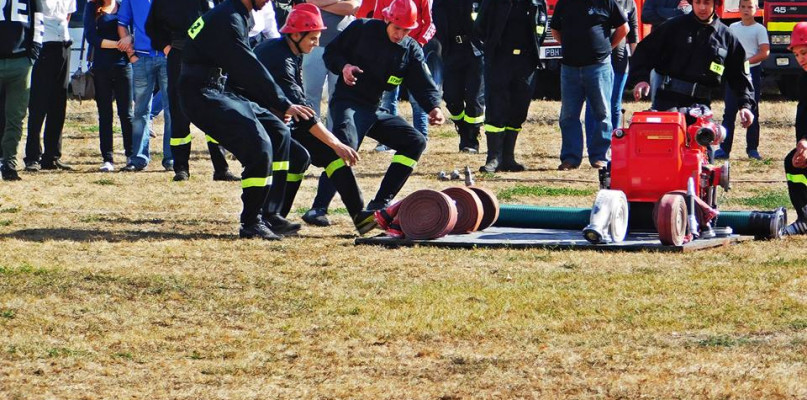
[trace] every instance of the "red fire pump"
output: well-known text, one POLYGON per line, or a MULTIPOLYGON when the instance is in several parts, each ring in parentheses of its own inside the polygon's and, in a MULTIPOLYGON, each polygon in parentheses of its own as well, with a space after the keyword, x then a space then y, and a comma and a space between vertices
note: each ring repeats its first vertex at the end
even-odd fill
MULTIPOLYGON (((710 221, 716 216, 717 186, 730 190, 729 174, 731 170, 727 161, 721 166, 712 165, 712 156, 710 146, 722 143, 726 131, 712 119, 712 111, 704 105, 695 105, 675 112, 658 112, 652 111, 635 113, 628 128, 614 129, 612 136, 612 159, 607 168, 600 170, 601 188, 615 192, 621 191, 630 206, 632 215, 640 204, 652 210, 652 219, 663 245, 680 245, 696 238, 715 236, 710 221)), ((592 214, 592 224, 584 230, 584 236, 591 242, 602 242, 603 229, 596 229, 594 212, 598 209, 596 202, 592 214)), ((611 232, 626 231, 627 226, 623 229, 612 229, 611 232)), ((627 225, 627 216, 622 216, 623 223, 627 225)), ((612 241, 622 241, 618 236, 612 241)))

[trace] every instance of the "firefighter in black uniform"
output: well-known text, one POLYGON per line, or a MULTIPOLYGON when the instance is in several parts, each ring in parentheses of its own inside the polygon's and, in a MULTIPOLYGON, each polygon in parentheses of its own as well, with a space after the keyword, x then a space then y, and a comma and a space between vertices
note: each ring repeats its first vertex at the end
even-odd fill
POLYGON ((417 9, 412 0, 394 0, 383 12, 386 21, 362 19, 353 22, 325 48, 323 57, 326 65, 331 72, 341 75, 329 106, 329 113, 333 122, 333 133, 343 142, 356 149, 367 135, 396 151, 374 199, 368 204, 367 211, 362 211, 363 199, 352 170, 341 158, 328 148, 321 154, 311 154, 316 158, 320 157, 327 160, 326 173, 338 191, 359 232, 363 234, 376 226, 372 211, 384 208, 400 190, 408 178, 426 146, 426 138, 400 117, 379 111, 379 103, 383 92, 394 88, 404 82, 424 110, 429 110, 429 122, 435 126, 445 121, 440 106, 439 92, 428 71, 420 45, 406 34, 417 25, 417 9))
POLYGON ((485 63, 484 67, 486 116, 485 127, 488 146, 486 164, 480 168, 480 172, 492 172, 499 171, 516 172, 523 171, 525 167, 515 161, 514 151, 518 135, 527 116, 534 88, 533 81, 539 61, 540 47, 546 35, 547 25, 547 8, 544 0, 483 0, 475 26, 479 36, 484 44, 485 63))
MULTIPOLYGON (((145 28, 154 49, 167 53, 168 71, 168 84, 167 93, 171 110, 171 145, 174 158, 174 181, 183 181, 189 178, 189 161, 191 146, 190 122, 180 109, 177 86, 177 81, 179 77, 182 58, 182 53, 187 37, 187 30, 196 19, 214 6, 213 0, 153 0, 145 28)), ((230 172, 222 149, 211 136, 207 135, 206 139, 214 170, 213 181, 236 181, 240 179, 230 172)))
POLYGON ((795 126, 797 145, 785 158, 784 165, 789 196, 797 215, 797 220, 787 226, 784 231, 784 235, 807 235, 807 22, 800 22, 793 29, 789 48, 794 54, 797 62, 803 70, 798 81, 798 87, 799 99, 797 107, 795 126))
POLYGON ((481 41, 474 35, 473 26, 482 0, 435 0, 432 9, 433 19, 437 29, 436 36, 442 46, 442 55, 444 66, 443 97, 449 112, 449 117, 454 123, 459 136, 459 151, 470 153, 477 153, 479 149, 478 139, 484 118, 483 57, 481 41))
MULTIPOLYGON (((256 57, 264 65, 288 98, 295 104, 301 104, 311 107, 311 103, 305 96, 302 79, 302 54, 308 54, 318 45, 322 30, 326 29, 319 8, 311 4, 300 4, 293 9, 288 16, 285 25, 279 30, 285 37, 264 41, 254 49, 256 57)), ((329 148, 349 166, 355 165, 359 158, 358 153, 351 147, 341 142, 321 123, 319 117, 292 123, 291 131, 292 141, 290 163, 285 194, 280 209, 281 216, 287 217, 310 160, 306 147, 312 150, 314 165, 324 168, 333 159, 321 157, 330 154, 329 148)))
POLYGON ((279 215, 273 215, 277 219, 265 221, 263 215, 270 186, 285 185, 285 173, 277 173, 288 169, 289 161, 290 131, 284 122, 272 112, 298 120, 314 117, 313 110, 304 106, 291 104, 266 70, 255 57, 248 45, 250 10, 262 8, 269 0, 226 0, 196 20, 188 30, 189 39, 184 50, 179 85, 181 107, 190 121, 232 153, 244 166, 241 182, 243 207, 239 236, 246 238, 256 237, 271 240, 279 239, 275 232, 280 233, 296 231, 295 227, 279 215), (229 85, 239 88, 237 93, 230 90, 229 85), (278 176, 273 184, 273 169, 278 176))
POLYGON ((639 43, 630 65, 631 73, 638 82, 634 88, 634 97, 638 100, 650 92, 649 77, 650 71, 654 69, 661 77, 661 82, 652 105, 652 109, 663 110, 690 106, 694 104, 710 104, 710 94, 713 89, 720 88, 724 79, 737 96, 742 124, 746 128, 753 122, 754 92, 743 48, 738 40, 718 18, 714 10, 721 5, 721 0, 695 0, 692 13, 675 17, 653 29, 652 33, 639 43))

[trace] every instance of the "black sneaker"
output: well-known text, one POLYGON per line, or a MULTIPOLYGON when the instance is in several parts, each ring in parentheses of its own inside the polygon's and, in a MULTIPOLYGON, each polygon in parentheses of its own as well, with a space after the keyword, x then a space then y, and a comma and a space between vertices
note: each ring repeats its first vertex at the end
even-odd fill
POLYGON ((133 164, 128 164, 122 168, 121 169, 122 172, 138 172, 143 170, 145 168, 143 167, 138 167, 133 164))
POLYGON ((783 234, 785 236, 803 235, 807 234, 807 221, 797 220, 789 225, 784 229, 783 234))
POLYGON ((62 162, 57 159, 50 162, 41 162, 41 170, 61 170, 68 171, 73 170, 73 167, 62 162))
POLYGON ((330 226, 331 223, 327 217, 327 212, 325 209, 317 208, 312 208, 302 215, 302 219, 304 222, 310 225, 323 227, 330 226))
POLYGON ((264 216, 264 223, 274 232, 281 235, 287 236, 292 235, 296 235, 301 228, 301 224, 292 222, 278 214, 270 214, 264 216))
POLYGON ((242 179, 228 170, 223 171, 225 172, 217 172, 219 171, 214 172, 213 177, 213 181, 239 181, 242 179))
POLYGON ((181 181, 185 181, 189 180, 189 172, 184 170, 181 170, 176 172, 174 178, 173 176, 173 181, 177 182, 181 181))
POLYGON ((42 168, 39 162, 37 161, 31 161, 33 162, 26 163, 25 170, 25 171, 30 172, 37 172, 41 170, 42 168))
POLYGON ((283 237, 276 234, 268 227, 267 227, 263 221, 259 219, 259 220, 250 224, 241 224, 239 231, 239 237, 247 239, 257 238, 274 241, 283 239, 281 238, 283 237))
POLYGON ((0 168, 0 174, 2 175, 2 179, 8 181, 20 181, 21 179, 17 171, 13 168, 3 164, 0 168))
POLYGON ((378 224, 375 218, 375 211, 371 210, 364 210, 357 213, 353 218, 354 225, 361 236, 378 226, 378 224))

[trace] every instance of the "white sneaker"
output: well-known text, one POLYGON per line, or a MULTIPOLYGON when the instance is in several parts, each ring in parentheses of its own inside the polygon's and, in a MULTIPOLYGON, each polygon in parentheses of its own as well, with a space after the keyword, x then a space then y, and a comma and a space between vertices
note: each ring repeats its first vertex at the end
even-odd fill
POLYGON ((792 223, 785 228, 783 232, 784 236, 803 235, 807 234, 807 221, 796 220, 796 221, 792 223))
POLYGON ((104 162, 100 168, 98 169, 102 172, 111 172, 115 170, 115 169, 114 165, 110 162, 104 162))

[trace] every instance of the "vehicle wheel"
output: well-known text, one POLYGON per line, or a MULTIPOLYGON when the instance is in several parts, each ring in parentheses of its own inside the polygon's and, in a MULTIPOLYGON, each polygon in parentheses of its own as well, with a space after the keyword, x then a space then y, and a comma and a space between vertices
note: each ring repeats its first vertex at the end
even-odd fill
POLYGON ((659 202, 657 207, 656 224, 658 230, 660 242, 664 245, 673 245, 678 246, 682 245, 686 235, 687 223, 687 215, 685 199, 681 194, 669 193, 663 196, 659 202))

